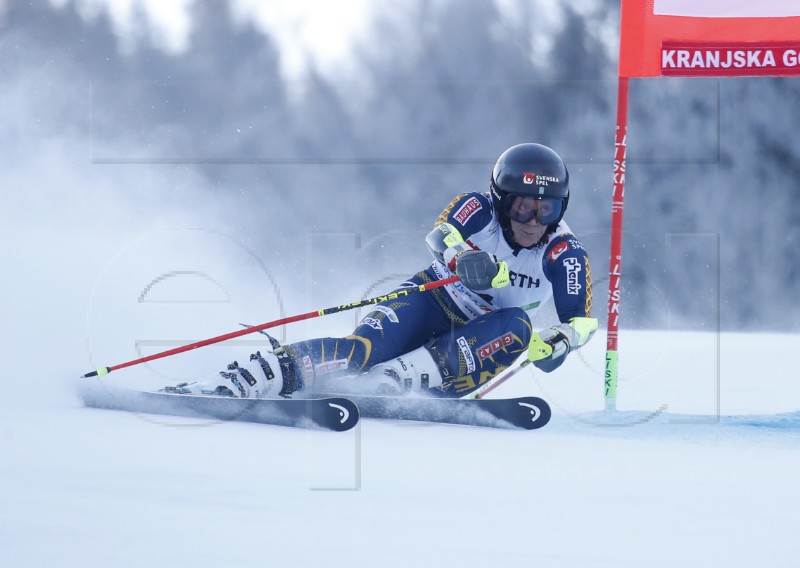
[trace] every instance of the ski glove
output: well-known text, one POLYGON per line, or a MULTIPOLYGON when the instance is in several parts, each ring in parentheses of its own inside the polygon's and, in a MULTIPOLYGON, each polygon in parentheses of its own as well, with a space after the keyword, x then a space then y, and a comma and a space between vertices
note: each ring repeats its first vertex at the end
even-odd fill
POLYGON ((510 281, 508 266, 505 261, 498 262, 495 257, 486 252, 474 249, 471 244, 465 241, 458 230, 449 223, 440 223, 426 236, 426 243, 432 255, 460 277, 463 284, 472 290, 485 290, 507 286, 510 281))
POLYGON ((560 366, 570 352, 584 345, 592 336, 599 326, 597 318, 574 317, 567 323, 561 323, 533 334, 528 348, 528 359, 538 368, 547 373, 551 372, 560 366))
POLYGON ((474 291, 487 290, 494 288, 500 288, 508 285, 510 281, 508 265, 505 261, 498 262, 494 256, 484 251, 475 250, 460 252, 455 258, 455 270, 461 281, 465 286, 474 291))

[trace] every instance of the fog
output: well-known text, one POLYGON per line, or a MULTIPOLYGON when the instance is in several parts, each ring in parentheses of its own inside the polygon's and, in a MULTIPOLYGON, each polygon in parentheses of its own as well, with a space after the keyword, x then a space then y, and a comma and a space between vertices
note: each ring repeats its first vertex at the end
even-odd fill
MULTIPOLYGON (((442 207, 458 192, 486 190, 492 165, 503 149, 525 140, 554 146, 570 165, 573 195, 567 219, 592 255, 596 315, 605 322, 618 9, 613 1, 571 7, 547 2, 409 1, 399 10, 375 8, 354 43, 346 64, 326 66, 311 59, 301 73, 287 74, 281 46, 264 27, 221 0, 185 4, 189 19, 181 39, 171 42, 141 14, 129 37, 96 2, 6 3, 0 21, 0 114, 3 266, 3 340, 16 377, 44 356, 57 370, 82 371, 130 353, 130 345, 143 338, 136 322, 146 320, 150 341, 168 342, 227 332, 242 321, 255 323, 350 301, 390 286, 430 262, 421 240, 442 207), (153 281, 173 286, 167 299, 145 308, 142 293, 153 281)), ((632 82, 623 272, 622 328, 636 328, 657 328, 797 331, 798 305, 798 136, 797 80, 761 78, 713 80, 658 79, 632 82)), ((299 339, 315 332, 311 323, 280 330, 282 338, 299 339)), ((350 332, 355 315, 340 316, 341 333, 350 332)))

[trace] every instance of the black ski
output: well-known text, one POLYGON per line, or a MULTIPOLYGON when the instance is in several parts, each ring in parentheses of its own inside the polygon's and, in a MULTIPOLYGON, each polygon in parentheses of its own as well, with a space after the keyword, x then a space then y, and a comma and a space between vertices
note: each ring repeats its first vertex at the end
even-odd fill
POLYGON ((344 395, 357 404, 363 417, 443 423, 502 428, 538 429, 547 424, 551 417, 551 408, 545 400, 537 397, 523 397, 507 399, 455 399, 403 396, 394 397, 382 396, 362 396, 348 394, 344 395))
POLYGON ((332 397, 312 399, 241 399, 229 397, 175 394, 162 392, 147 392, 109 388, 105 385, 96 384, 82 389, 81 395, 86 406, 97 408, 121 410, 132 412, 207 418, 219 420, 252 422, 292 427, 321 428, 337 431, 345 431, 353 428, 359 421, 359 408, 348 398, 332 397))

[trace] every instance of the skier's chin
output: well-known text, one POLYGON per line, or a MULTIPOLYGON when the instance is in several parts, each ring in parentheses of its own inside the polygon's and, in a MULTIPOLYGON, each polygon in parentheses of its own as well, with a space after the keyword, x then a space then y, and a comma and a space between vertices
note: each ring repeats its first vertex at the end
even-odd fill
POLYGON ((512 226, 514 238, 518 245, 522 247, 530 247, 538 243, 544 233, 544 227, 538 227, 532 228, 512 222, 512 226))

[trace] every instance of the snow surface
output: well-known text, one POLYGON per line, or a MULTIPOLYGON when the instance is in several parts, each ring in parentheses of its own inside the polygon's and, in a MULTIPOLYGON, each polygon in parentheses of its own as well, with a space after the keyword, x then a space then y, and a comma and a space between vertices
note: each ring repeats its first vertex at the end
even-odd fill
MULTIPOLYGON (((493 395, 535 394, 546 397, 554 407, 554 420, 542 430, 530 432, 364 420, 354 431, 338 433, 98 410, 83 408, 65 377, 52 375, 43 396, 4 396, 0 403, 0 566, 332 566, 555 566, 559 567, 654 566, 797 566, 799 561, 800 384, 795 371, 797 336, 622 331, 619 413, 601 413, 604 337, 599 336, 555 374, 523 373, 497 389, 493 395)), ((134 370, 120 370, 106 379, 136 382, 134 370)))

